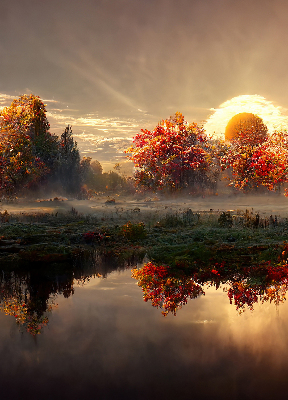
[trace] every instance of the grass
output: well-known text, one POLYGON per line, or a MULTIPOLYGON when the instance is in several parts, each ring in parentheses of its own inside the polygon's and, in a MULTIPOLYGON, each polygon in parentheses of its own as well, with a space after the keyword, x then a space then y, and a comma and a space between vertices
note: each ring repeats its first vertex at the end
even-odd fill
POLYGON ((263 217, 248 210, 244 212, 236 211, 233 215, 229 212, 204 211, 195 213, 188 209, 181 212, 171 213, 161 213, 153 210, 141 215, 135 212, 118 215, 118 219, 111 210, 112 217, 86 216, 71 211, 64 214, 5 214, 5 221, 0 223, 0 260, 2 265, 28 263, 70 262, 76 253, 91 251, 96 248, 99 253, 133 260, 137 254, 140 258, 146 254, 153 261, 174 267, 180 264, 191 265, 224 260, 232 265, 239 263, 258 263, 264 260, 277 261, 284 243, 288 238, 288 225, 287 218, 263 217))

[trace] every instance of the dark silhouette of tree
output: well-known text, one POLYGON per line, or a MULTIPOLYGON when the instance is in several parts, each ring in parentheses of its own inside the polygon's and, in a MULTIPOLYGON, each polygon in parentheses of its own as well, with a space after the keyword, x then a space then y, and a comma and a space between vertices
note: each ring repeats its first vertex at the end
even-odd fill
POLYGON ((79 151, 77 147, 77 142, 73 139, 71 126, 68 125, 65 130, 60 137, 58 159, 57 178, 65 192, 72 194, 79 192, 81 187, 81 179, 80 156, 79 151))
POLYGON ((101 175, 103 171, 103 167, 102 166, 98 160, 93 160, 90 165, 93 172, 93 173, 97 175, 101 175))

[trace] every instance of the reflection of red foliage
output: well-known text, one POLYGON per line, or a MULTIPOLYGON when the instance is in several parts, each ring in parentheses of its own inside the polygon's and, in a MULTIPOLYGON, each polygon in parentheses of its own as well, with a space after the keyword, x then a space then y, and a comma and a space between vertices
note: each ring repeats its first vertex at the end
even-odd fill
POLYGON ((255 266, 243 269, 243 274, 238 274, 238 279, 235 281, 230 283, 231 287, 226 291, 230 300, 230 305, 234 302, 236 309, 242 312, 247 305, 250 310, 253 310, 253 304, 258 302, 259 300, 263 303, 267 301, 273 302, 277 305, 286 300, 285 295, 288 288, 288 266, 285 261, 277 265, 271 265, 269 261, 258 266, 255 266), (262 284, 253 283, 253 277, 258 278, 262 278, 262 284))
POLYGON ((152 300, 152 306, 163 308, 162 314, 165 316, 170 312, 175 315, 176 315, 177 310, 187 303, 187 298, 194 298, 204 293, 200 285, 196 284, 192 278, 181 273, 171 273, 168 267, 155 265, 151 262, 145 264, 140 270, 134 269, 132 271, 132 277, 138 280, 138 285, 142 287, 144 301, 152 300))
POLYGON ((138 285, 142 288, 144 301, 151 300, 153 306, 163 308, 162 314, 166 316, 170 312, 175 315, 178 308, 187 303, 188 298, 195 298, 204 292, 201 285, 215 286, 217 290, 221 284, 230 285, 226 290, 231 304, 234 304, 239 312, 245 311, 245 307, 253 311, 253 305, 259 301, 263 303, 268 301, 273 302, 277 305, 286 300, 285 295, 288 288, 288 265, 285 261, 281 261, 278 265, 273 265, 269 262, 262 263, 259 265, 246 267, 236 271, 226 268, 224 263, 217 263, 209 268, 203 268, 190 276, 187 271, 173 270, 165 266, 157 266, 151 262, 147 263, 140 269, 132 269, 132 277, 138 280, 138 285))
POLYGON ((231 288, 229 288, 228 293, 228 297, 231 305, 234 297, 234 303, 236 306, 237 310, 244 307, 246 304, 250 310, 253 310, 253 304, 257 302, 258 300, 258 288, 252 288, 242 282, 234 282, 231 288))
MULTIPOLYGON (((0 303, 0 311, 4 312, 7 315, 14 316, 18 325, 25 327, 26 331, 34 336, 41 333, 41 330, 47 325, 49 321, 48 316, 43 314, 38 316, 36 312, 29 312, 29 305, 23 301, 19 301, 16 297, 9 297, 4 299, 0 303)), ((56 305, 52 303, 47 306, 47 313, 52 311, 52 308, 56 308, 56 305)))

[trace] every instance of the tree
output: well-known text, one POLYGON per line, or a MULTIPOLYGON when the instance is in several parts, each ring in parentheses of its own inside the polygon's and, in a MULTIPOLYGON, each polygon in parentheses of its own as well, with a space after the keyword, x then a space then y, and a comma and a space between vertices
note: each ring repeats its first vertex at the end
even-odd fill
POLYGON ((79 192, 81 185, 81 177, 80 156, 76 141, 74 141, 72 134, 72 127, 68 125, 65 130, 60 137, 59 146, 58 166, 56 174, 58 180, 65 191, 72 194, 79 192))
POLYGON ((67 126, 60 139, 49 132, 50 126, 47 119, 45 105, 39 97, 34 95, 23 95, 13 101, 9 107, 4 108, 0 115, 0 188, 5 194, 14 195, 28 188, 38 189, 40 184, 45 185, 53 184, 53 190, 57 182, 64 191, 70 194, 75 194, 79 192, 89 170, 91 159, 85 158, 80 162, 80 156, 77 144, 73 139, 71 126, 67 126))
POLYGON ((102 166, 98 160, 93 160, 90 165, 93 172, 93 173, 97 175, 101 175, 103 171, 103 167, 102 166))
POLYGON ((49 133, 50 126, 47 120, 45 106, 38 96, 31 95, 23 95, 13 101, 10 106, 3 109, 0 116, 0 142, 1 158, 0 162, 1 168, 0 172, 1 176, 1 189, 10 194, 14 194, 45 177, 53 167, 54 162, 57 151, 57 138, 49 133))
POLYGON ((234 186, 236 189, 248 191, 256 189, 263 186, 269 190, 279 189, 282 183, 287 182, 288 174, 288 137, 286 132, 276 132, 263 140, 263 138, 256 143, 256 135, 251 127, 250 130, 233 139, 225 154, 221 156, 222 169, 231 168, 232 176, 230 185, 234 186))
POLYGON ((14 100, 9 107, 5 107, 1 114, 1 130, 3 133, 8 132, 13 132, 19 135, 24 134, 30 138, 33 149, 33 154, 41 159, 46 165, 50 167, 53 165, 53 161, 57 152, 57 136, 53 135, 49 132, 50 126, 46 116, 46 109, 44 103, 38 96, 32 95, 23 95, 14 100))
POLYGON ((8 195, 13 195, 32 184, 36 182, 44 176, 48 174, 49 170, 39 157, 34 157, 32 144, 29 137, 24 134, 20 134, 9 133, 6 138, 7 141, 2 140, 0 145, 1 149, 1 189, 5 191, 8 195))
POLYGON ((10 131, 26 132, 31 138, 34 137, 39 136, 45 133, 49 130, 50 126, 46 117, 46 111, 45 106, 38 96, 30 95, 21 95, 18 99, 14 99, 9 107, 5 107, 1 113, 1 128, 10 131))
POLYGON ((135 174, 136 184, 153 190, 169 188, 173 190, 197 184, 202 185, 208 182, 207 173, 209 166, 209 159, 208 154, 205 148, 208 144, 206 136, 203 129, 199 127, 196 123, 188 124, 181 113, 177 112, 175 115, 159 123, 154 130, 150 131, 146 129, 142 129, 140 134, 133 138, 133 146, 126 150, 126 153, 131 153, 130 159, 133 161, 137 170, 135 174))

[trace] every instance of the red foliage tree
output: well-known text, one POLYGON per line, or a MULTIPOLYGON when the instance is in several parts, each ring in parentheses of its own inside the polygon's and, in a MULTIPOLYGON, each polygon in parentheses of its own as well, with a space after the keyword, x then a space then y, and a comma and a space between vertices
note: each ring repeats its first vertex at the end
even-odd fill
POLYGON ((240 133, 232 140, 225 153, 221 158, 222 169, 231 168, 232 176, 230 185, 237 189, 247 191, 261 187, 265 187, 269 190, 279 189, 282 183, 287 182, 288 174, 288 135, 284 132, 277 132, 269 136, 263 136, 256 141, 255 132, 252 127, 240 133))
POLYGON ((133 146, 126 151, 133 154, 129 157, 134 163, 137 170, 135 174, 136 184, 151 189, 161 189, 166 188, 175 189, 182 188, 195 183, 201 184, 206 183, 208 179, 207 172, 209 168, 209 156, 205 147, 208 143, 203 128, 199 127, 196 123, 188 124, 181 113, 177 112, 174 116, 162 121, 151 131, 146 129, 142 129, 140 134, 133 138, 133 146))

